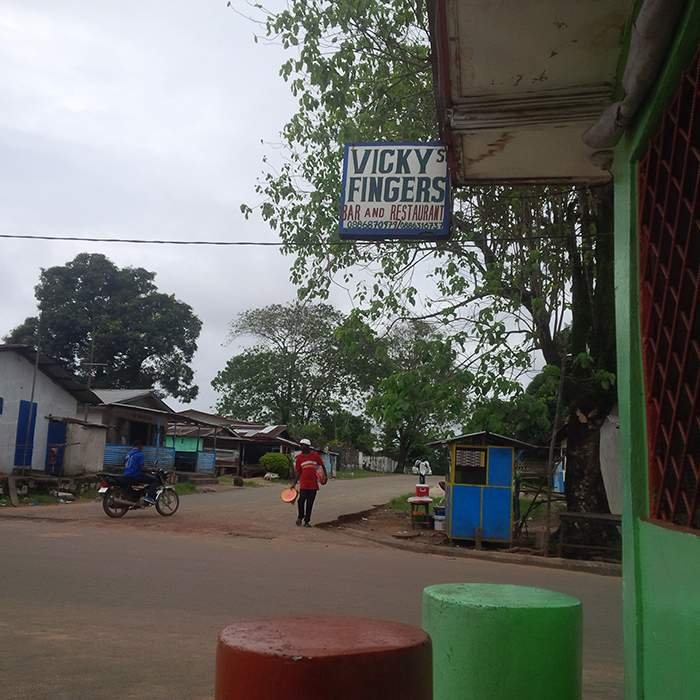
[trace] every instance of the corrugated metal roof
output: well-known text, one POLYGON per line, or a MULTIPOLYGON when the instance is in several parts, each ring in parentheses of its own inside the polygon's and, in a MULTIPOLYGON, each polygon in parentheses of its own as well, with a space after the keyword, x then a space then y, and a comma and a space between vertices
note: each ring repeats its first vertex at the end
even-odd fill
POLYGON ((226 417, 194 409, 188 409, 178 412, 178 415, 186 416, 197 420, 202 423, 218 426, 232 426, 237 422, 226 417))
POLYGON ((514 446, 518 446, 531 449, 540 449, 540 446, 529 443, 505 436, 487 431, 481 431, 438 440, 428 443, 429 446, 437 446, 462 441, 472 440, 476 438, 492 438, 496 440, 508 443, 514 446))
POLYGON ((152 393, 152 389, 93 389, 94 393, 100 398, 103 403, 121 403, 148 396, 152 393))

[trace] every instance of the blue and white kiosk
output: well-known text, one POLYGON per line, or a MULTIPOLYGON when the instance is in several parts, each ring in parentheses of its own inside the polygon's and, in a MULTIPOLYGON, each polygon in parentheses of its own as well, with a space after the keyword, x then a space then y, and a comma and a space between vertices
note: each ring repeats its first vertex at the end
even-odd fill
POLYGON ((511 543, 513 522, 514 475, 516 459, 519 453, 537 448, 533 445, 485 431, 461 436, 433 443, 448 447, 450 452, 450 470, 446 484, 447 492, 446 529, 449 538, 457 540, 477 540, 504 543, 511 543))

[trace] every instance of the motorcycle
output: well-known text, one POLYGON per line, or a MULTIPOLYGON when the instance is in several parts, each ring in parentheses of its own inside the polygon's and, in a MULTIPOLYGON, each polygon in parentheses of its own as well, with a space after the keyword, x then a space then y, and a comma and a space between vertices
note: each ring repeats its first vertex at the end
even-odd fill
POLYGON ((161 516, 168 517, 174 515, 179 507, 179 497, 173 486, 169 482, 169 473, 161 468, 154 472, 149 472, 156 476, 158 483, 154 499, 155 503, 150 503, 143 498, 149 485, 128 483, 122 475, 110 474, 102 474, 98 492, 102 497, 102 504, 105 514, 112 518, 122 518, 129 510, 147 508, 153 505, 161 516))

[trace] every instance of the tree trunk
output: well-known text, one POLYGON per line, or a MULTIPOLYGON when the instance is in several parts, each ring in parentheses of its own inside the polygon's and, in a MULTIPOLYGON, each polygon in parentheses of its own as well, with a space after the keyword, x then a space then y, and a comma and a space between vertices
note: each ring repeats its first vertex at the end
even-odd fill
POLYGON ((405 468, 408 452, 410 445, 410 438, 406 434, 400 433, 399 436, 399 448, 397 458, 398 463, 394 473, 403 473, 405 468))
MULTIPOLYGON (((601 418, 597 415, 595 422, 581 420, 582 415, 575 407, 570 413, 567 434, 567 465, 565 491, 567 510, 573 512, 610 513, 609 506, 601 471, 599 451, 601 418)), ((613 545, 618 536, 614 529, 592 523, 576 523, 569 526, 566 542, 589 545, 613 545)))
POLYGON ((600 466, 599 451, 600 424, 597 420, 595 427, 591 423, 582 422, 578 410, 574 409, 570 413, 567 434, 567 449, 566 498, 567 510, 575 512, 586 512, 609 513, 609 508, 600 466))

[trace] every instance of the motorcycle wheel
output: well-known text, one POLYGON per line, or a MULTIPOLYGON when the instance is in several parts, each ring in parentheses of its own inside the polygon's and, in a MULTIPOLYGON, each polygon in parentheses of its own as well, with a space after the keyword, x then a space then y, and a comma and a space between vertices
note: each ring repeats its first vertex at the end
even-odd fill
POLYGON ((124 516, 129 509, 128 507, 115 504, 114 502, 114 497, 120 495, 121 491, 115 488, 110 488, 104 496, 102 502, 103 509, 106 515, 112 518, 120 518, 124 516))
POLYGON ((161 491, 156 500, 155 506, 157 511, 161 516, 166 517, 174 515, 177 511, 179 507, 179 495, 172 489, 166 488, 161 491))

